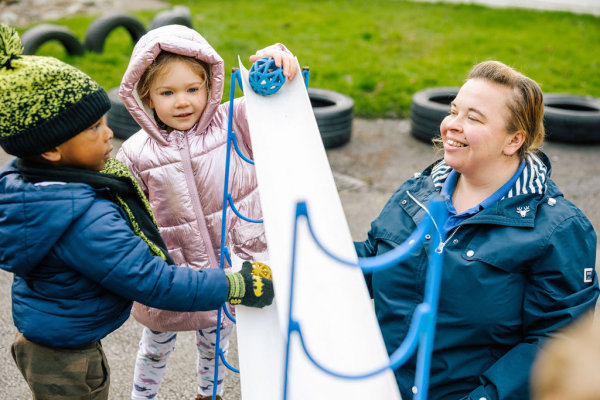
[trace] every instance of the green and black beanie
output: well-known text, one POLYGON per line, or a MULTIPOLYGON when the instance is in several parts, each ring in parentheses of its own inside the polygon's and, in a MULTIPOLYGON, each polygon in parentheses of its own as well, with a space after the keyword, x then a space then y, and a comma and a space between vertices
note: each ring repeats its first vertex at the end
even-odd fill
POLYGON ((19 36, 13 28, 0 24, 0 145, 7 153, 20 157, 39 155, 65 142, 91 126, 101 118, 110 108, 110 102, 104 89, 88 76, 76 68, 51 57, 22 55, 23 48, 19 36))

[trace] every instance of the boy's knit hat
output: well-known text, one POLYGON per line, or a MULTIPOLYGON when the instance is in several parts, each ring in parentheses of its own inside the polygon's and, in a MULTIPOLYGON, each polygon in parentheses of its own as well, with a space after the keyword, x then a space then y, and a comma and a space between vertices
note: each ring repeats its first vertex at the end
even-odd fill
POLYGON ((7 153, 20 157, 35 155, 48 151, 70 139, 91 126, 101 118, 110 108, 110 102, 104 89, 88 76, 76 68, 51 57, 32 56, 22 55, 23 48, 19 36, 13 28, 0 24, 0 145, 7 153))

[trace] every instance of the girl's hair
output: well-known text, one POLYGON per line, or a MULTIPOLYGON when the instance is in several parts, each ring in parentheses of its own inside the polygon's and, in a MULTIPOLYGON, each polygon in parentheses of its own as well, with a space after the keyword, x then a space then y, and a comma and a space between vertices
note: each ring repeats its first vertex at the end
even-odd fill
POLYGON ((209 64, 205 62, 192 57, 164 51, 162 51, 148 67, 144 72, 138 81, 137 90, 139 97, 144 104, 149 104, 150 96, 150 86, 155 79, 162 74, 170 63, 176 61, 180 61, 185 63, 204 80, 206 86, 208 99, 210 98, 210 94, 212 82, 211 75, 211 69, 209 64))
POLYGON ((467 79, 483 79, 503 86, 512 89, 513 97, 506 102, 510 114, 506 129, 511 133, 520 130, 524 133, 525 140, 518 152, 519 158, 524 158, 527 152, 536 152, 543 142, 545 134, 543 123, 544 107, 542 90, 536 82, 510 67, 498 61, 485 61, 474 66, 471 70, 467 79))

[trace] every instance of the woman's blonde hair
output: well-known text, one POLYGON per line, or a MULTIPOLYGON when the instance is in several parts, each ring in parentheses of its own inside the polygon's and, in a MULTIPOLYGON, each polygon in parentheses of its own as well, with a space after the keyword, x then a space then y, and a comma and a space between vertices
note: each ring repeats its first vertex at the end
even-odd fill
POLYGON ((208 99, 210 98, 211 84, 212 82, 210 65, 207 63, 192 57, 182 55, 164 51, 162 51, 148 67, 144 72, 138 81, 137 90, 139 97, 145 105, 149 104, 150 96, 150 86, 157 76, 160 76, 171 62, 176 61, 181 61, 185 63, 204 80, 206 86, 208 99))
POLYGON ((508 100, 507 105, 510 115, 507 124, 508 132, 513 133, 520 130, 525 134, 524 142, 518 152, 519 157, 523 159, 527 152, 534 152, 542 145, 545 135, 545 130, 543 124, 544 106, 542 90, 536 82, 510 67, 498 61, 485 61, 474 66, 471 70, 467 79, 483 79, 503 86, 512 89, 513 94, 512 98, 508 100))

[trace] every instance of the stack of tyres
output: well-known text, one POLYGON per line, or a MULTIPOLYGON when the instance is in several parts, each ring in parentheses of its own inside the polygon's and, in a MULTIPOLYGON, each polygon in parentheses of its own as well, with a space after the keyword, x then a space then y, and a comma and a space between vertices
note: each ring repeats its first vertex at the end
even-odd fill
POLYGON ((118 93, 119 88, 116 87, 107 92, 111 103, 111 108, 107 115, 107 124, 113 131, 115 137, 120 139, 125 140, 141 129, 140 127, 130 114, 123 103, 118 93))
POLYGON ((449 114, 450 108, 450 104, 457 95, 459 87, 440 87, 426 89, 417 92, 413 95, 410 112, 411 124, 411 134, 416 138, 427 143, 431 143, 434 138, 440 135, 440 125, 443 119, 449 114))
POLYGON ((585 96, 555 93, 544 94, 544 123, 547 140, 561 142, 577 144, 595 144, 600 143, 600 98, 585 96))
POLYGON ((193 29, 191 13, 188 7, 184 6, 175 6, 173 9, 164 11, 157 14, 154 18, 149 29, 150 30, 155 29, 162 26, 174 24, 182 25, 193 29))
POLYGON ((354 101, 349 97, 340 93, 323 89, 309 88, 308 92, 311 104, 316 120, 325 149, 338 147, 348 142, 351 136, 353 117, 353 111, 354 101))

